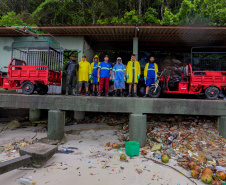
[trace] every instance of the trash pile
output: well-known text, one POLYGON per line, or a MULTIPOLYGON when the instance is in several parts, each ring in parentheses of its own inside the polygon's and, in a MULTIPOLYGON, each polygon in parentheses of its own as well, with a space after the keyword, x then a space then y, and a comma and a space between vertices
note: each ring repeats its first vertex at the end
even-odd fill
MULTIPOLYGON (((218 171, 226 172, 226 139, 220 136, 217 130, 217 118, 213 117, 182 116, 178 116, 148 115, 147 128, 147 142, 141 153, 142 155, 151 154, 151 158, 156 159, 154 158, 161 159, 163 155, 167 155, 172 159, 177 161, 177 165, 187 170, 192 170, 192 176, 198 178, 196 177, 201 177, 201 179, 206 179, 207 175, 209 179, 205 181, 211 183, 214 179, 218 181, 220 178, 216 178, 218 171), (214 175, 209 176, 202 172, 200 172, 207 168, 210 169, 214 175), (189 162, 194 162, 196 167, 194 169, 189 166, 189 162)), ((120 141, 129 141, 129 124, 124 125, 122 130, 117 133, 120 141)), ((224 180, 224 175, 222 172, 220 180, 224 180)), ((226 173, 225 175, 225 181, 226 179, 226 173)))
POLYGON ((85 118, 86 119, 81 122, 84 123, 104 123, 109 125, 112 126, 123 124, 128 124, 129 120, 129 116, 128 115, 130 114, 121 114, 105 113, 107 114, 99 113, 87 113, 85 118))
POLYGON ((0 153, 2 152, 6 152, 10 151, 12 153, 18 152, 20 148, 21 148, 27 145, 33 144, 32 140, 31 142, 25 141, 23 138, 23 140, 12 142, 14 143, 10 143, 6 146, 0 146, 0 153))

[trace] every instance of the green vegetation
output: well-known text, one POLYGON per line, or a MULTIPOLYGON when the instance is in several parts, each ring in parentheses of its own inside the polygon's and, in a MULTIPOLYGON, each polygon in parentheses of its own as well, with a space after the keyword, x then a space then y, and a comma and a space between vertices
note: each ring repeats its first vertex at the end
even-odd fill
POLYGON ((0 25, 12 26, 33 25, 64 25, 87 24, 131 24, 172 25, 203 25, 222 26, 226 26, 226 11, 225 0, 0 0, 0 25))

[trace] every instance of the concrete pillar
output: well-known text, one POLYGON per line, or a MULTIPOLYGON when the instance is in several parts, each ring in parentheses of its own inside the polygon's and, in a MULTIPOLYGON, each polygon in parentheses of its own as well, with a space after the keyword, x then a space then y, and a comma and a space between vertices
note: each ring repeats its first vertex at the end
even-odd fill
POLYGON ((136 56, 137 61, 138 59, 138 37, 134 37, 133 40, 133 54, 137 55, 136 56))
POLYGON ((56 110, 49 110, 48 113, 48 132, 47 136, 49 140, 62 140, 64 136, 65 124, 65 113, 64 111, 56 110))
POLYGON ((85 112, 83 111, 74 111, 74 119, 78 121, 81 120, 85 119, 85 112))
POLYGON ((29 109, 29 120, 32 121, 36 121, 40 120, 41 112, 41 110, 39 109, 29 109))
POLYGON ((145 146, 146 142, 146 130, 147 116, 142 114, 130 114, 129 121, 129 137, 130 141, 136 141, 140 143, 140 147, 141 147, 145 146))
POLYGON ((223 117, 218 117, 218 123, 217 127, 218 125, 218 130, 221 136, 224 136, 222 137, 226 138, 226 116, 221 116, 223 117))

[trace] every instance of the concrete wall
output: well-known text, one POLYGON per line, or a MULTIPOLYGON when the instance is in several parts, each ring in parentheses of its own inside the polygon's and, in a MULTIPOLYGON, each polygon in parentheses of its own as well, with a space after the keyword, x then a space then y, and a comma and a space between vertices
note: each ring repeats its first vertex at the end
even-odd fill
MULTIPOLYGON (((36 41, 34 40, 41 41, 46 41, 41 37, 34 39, 34 37, 27 36, 29 37, 24 36, 22 37, 0 37, 0 57, 1 55, 0 62, 0 66, 8 66, 9 61, 11 60, 12 44, 15 41, 36 41)), ((81 50, 78 57, 80 59, 83 52, 84 38, 85 37, 79 36, 77 37, 45 37, 47 38, 53 42, 67 49, 72 50, 81 50)), ((7 71, 7 69, 3 69, 3 71, 7 71)))
POLYGON ((88 42, 84 39, 83 46, 83 52, 85 53, 87 57, 87 61, 91 63, 93 60, 93 58, 95 54, 93 50, 90 46, 88 42))

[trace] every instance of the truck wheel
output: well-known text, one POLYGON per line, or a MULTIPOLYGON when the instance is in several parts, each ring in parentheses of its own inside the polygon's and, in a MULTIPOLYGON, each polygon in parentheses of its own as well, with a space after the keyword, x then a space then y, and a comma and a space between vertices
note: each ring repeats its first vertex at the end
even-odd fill
POLYGON ((219 89, 216 87, 208 87, 205 91, 205 95, 207 99, 214 100, 218 98, 219 94, 219 89))
POLYGON ((34 84, 32 82, 28 81, 27 81, 23 83, 22 88, 22 92, 27 95, 29 95, 33 93, 35 88, 34 84))
POLYGON ((161 90, 160 86, 157 87, 156 92, 155 90, 155 86, 151 86, 148 91, 149 96, 153 98, 158 98, 160 96, 161 90))
POLYGON ((47 94, 48 90, 48 86, 43 84, 39 84, 37 92, 39 95, 43 95, 47 94))

